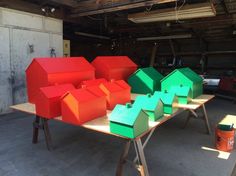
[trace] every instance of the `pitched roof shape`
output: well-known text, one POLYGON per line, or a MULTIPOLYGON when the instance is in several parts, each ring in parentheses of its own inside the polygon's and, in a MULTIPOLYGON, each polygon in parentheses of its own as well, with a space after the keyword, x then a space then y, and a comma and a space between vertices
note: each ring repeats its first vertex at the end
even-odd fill
MULTIPOLYGON (((90 70, 95 70, 95 68, 83 57, 72 57, 70 58, 50 58, 52 59, 46 58, 35 58, 32 63, 35 63, 39 64, 42 69, 48 73, 57 73, 72 72, 76 72, 90 70)), ((29 69, 31 64, 30 64, 26 71, 29 69)))
POLYGON ((140 113, 142 113, 142 112, 146 114, 141 108, 132 106, 131 104, 121 105, 118 104, 112 112, 109 117, 109 120, 113 122, 124 124, 129 126, 133 126, 136 120, 140 113))
POLYGON ((202 82, 203 80, 199 75, 190 69, 190 68, 187 67, 185 68, 176 69, 169 74, 161 80, 161 82, 163 81, 173 74, 178 71, 179 72, 181 73, 188 78, 188 79, 193 81, 194 82, 202 82))
POLYGON ((165 104, 171 105, 173 103, 175 96, 175 94, 173 93, 168 93, 157 91, 156 90, 153 96, 159 98, 161 98, 162 102, 165 104))
POLYGON ((135 106, 136 108, 136 106, 140 107, 145 110, 151 111, 155 110, 156 107, 158 103, 161 99, 161 98, 157 96, 153 96, 150 94, 149 94, 145 96, 141 95, 136 98, 134 103, 133 106, 135 106))

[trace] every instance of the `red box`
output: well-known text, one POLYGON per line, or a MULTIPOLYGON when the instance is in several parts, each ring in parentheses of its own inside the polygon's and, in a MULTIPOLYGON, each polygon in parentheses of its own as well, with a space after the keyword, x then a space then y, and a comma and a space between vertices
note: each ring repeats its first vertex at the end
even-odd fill
POLYGON ((53 118, 57 117, 61 115, 61 111, 60 100, 61 96, 65 94, 68 91, 73 90, 76 88, 71 84, 65 84, 61 85, 44 87, 40 88, 38 96, 37 95, 35 104, 36 108, 36 114, 42 117, 50 119, 53 118))
POLYGON ((81 81, 95 78, 95 70, 94 68, 85 58, 81 57, 75 57, 73 58, 39 58, 33 59, 32 63, 29 65, 26 71, 27 92, 28 94, 28 101, 32 103, 35 103, 35 98, 39 92, 39 88, 42 87, 59 84, 63 84, 70 83, 75 85, 73 86, 77 86, 81 81))
POLYGON ((105 83, 100 84, 100 88, 106 95, 107 103, 107 107, 110 111, 111 110, 118 104, 123 104, 130 103, 131 99, 131 88, 126 82, 122 80, 117 80, 119 81, 113 81, 105 83))
POLYGON ((102 78, 98 79, 90 80, 82 81, 81 83, 78 87, 78 88, 87 87, 94 86, 98 86, 102 83, 106 83, 108 81, 106 79, 102 78))
POLYGON ((65 122, 76 125, 80 125, 88 121, 90 121, 96 118, 101 117, 106 115, 106 95, 100 90, 98 86, 91 86, 93 87, 79 89, 71 91, 64 95, 61 101, 62 115, 62 120, 65 122))
POLYGON ((96 71, 95 69, 96 78, 104 78, 108 80, 109 82, 111 79, 120 80, 127 80, 129 76, 137 70, 137 66, 129 57, 125 56, 98 56, 93 60, 92 65, 95 67, 96 71))

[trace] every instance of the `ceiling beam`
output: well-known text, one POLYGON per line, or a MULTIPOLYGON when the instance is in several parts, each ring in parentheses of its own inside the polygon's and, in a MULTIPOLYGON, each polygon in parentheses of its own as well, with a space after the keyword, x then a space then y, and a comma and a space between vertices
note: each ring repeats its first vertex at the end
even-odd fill
MULTIPOLYGON (((46 15, 42 12, 41 7, 43 6, 21 0, 1 0, 0 3, 0 7, 4 7, 6 8, 13 9, 26 12, 32 13, 40 15, 46 15)), ((61 19, 67 22, 70 22, 78 24, 81 21, 79 20, 75 20, 67 17, 68 15, 66 13, 64 8, 56 8, 56 10, 53 14, 49 14, 49 17, 61 19)))
POLYGON ((95 3, 92 5, 85 1, 80 3, 78 3, 78 8, 72 11, 72 13, 75 13, 69 16, 73 18, 79 17, 93 15, 99 14, 112 12, 124 10, 132 9, 141 7, 150 6, 157 4, 167 3, 171 2, 175 2, 177 0, 150 0, 146 1, 142 0, 121 0, 116 3, 112 3, 105 5, 100 5, 95 3), (80 10, 84 8, 80 8, 82 7, 86 7, 86 3, 87 5, 87 11, 82 11, 80 10))
POLYGON ((75 0, 48 0, 50 1, 58 4, 67 6, 72 7, 74 8, 78 6, 79 3, 75 0))

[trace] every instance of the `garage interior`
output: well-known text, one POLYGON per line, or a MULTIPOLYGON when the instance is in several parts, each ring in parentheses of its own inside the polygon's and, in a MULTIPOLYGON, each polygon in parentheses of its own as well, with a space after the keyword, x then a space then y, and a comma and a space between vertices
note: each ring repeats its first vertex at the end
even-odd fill
MULTIPOLYGON (((45 145, 44 133, 40 130, 38 145, 31 144, 33 115, 26 113, 12 110, 10 106, 27 102, 27 89, 25 71, 33 58, 52 57, 75 57, 82 56, 91 62, 98 56, 128 56, 139 68, 152 67, 165 76, 177 68, 188 67, 204 78, 203 93, 215 96, 206 105, 211 131, 210 135, 205 134, 204 122, 193 118, 189 122, 187 127, 183 129, 188 113, 183 112, 159 126, 155 131, 144 151, 149 173, 138 172, 134 165, 127 161, 123 169, 123 175, 198 176, 236 176, 236 149, 227 152, 217 150, 215 146, 215 129, 218 123, 228 115, 232 115, 236 119, 236 26, 236 0, 97 0, 0 0, 0 176, 44 176, 48 175, 67 176, 80 176, 97 175, 106 176, 117 175, 116 169, 123 147, 124 139, 55 121, 49 122, 53 145, 53 150, 48 151, 45 145)), ((136 156, 135 147, 131 145, 132 151, 128 154, 131 158, 136 156)))

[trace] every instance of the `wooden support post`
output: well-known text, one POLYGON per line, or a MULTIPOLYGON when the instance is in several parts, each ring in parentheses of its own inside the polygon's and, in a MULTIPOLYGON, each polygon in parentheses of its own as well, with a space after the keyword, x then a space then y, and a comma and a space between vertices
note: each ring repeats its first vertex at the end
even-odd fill
POLYGON ((156 55, 157 51, 157 43, 154 43, 154 45, 152 51, 150 62, 150 66, 153 67, 155 62, 156 55))

